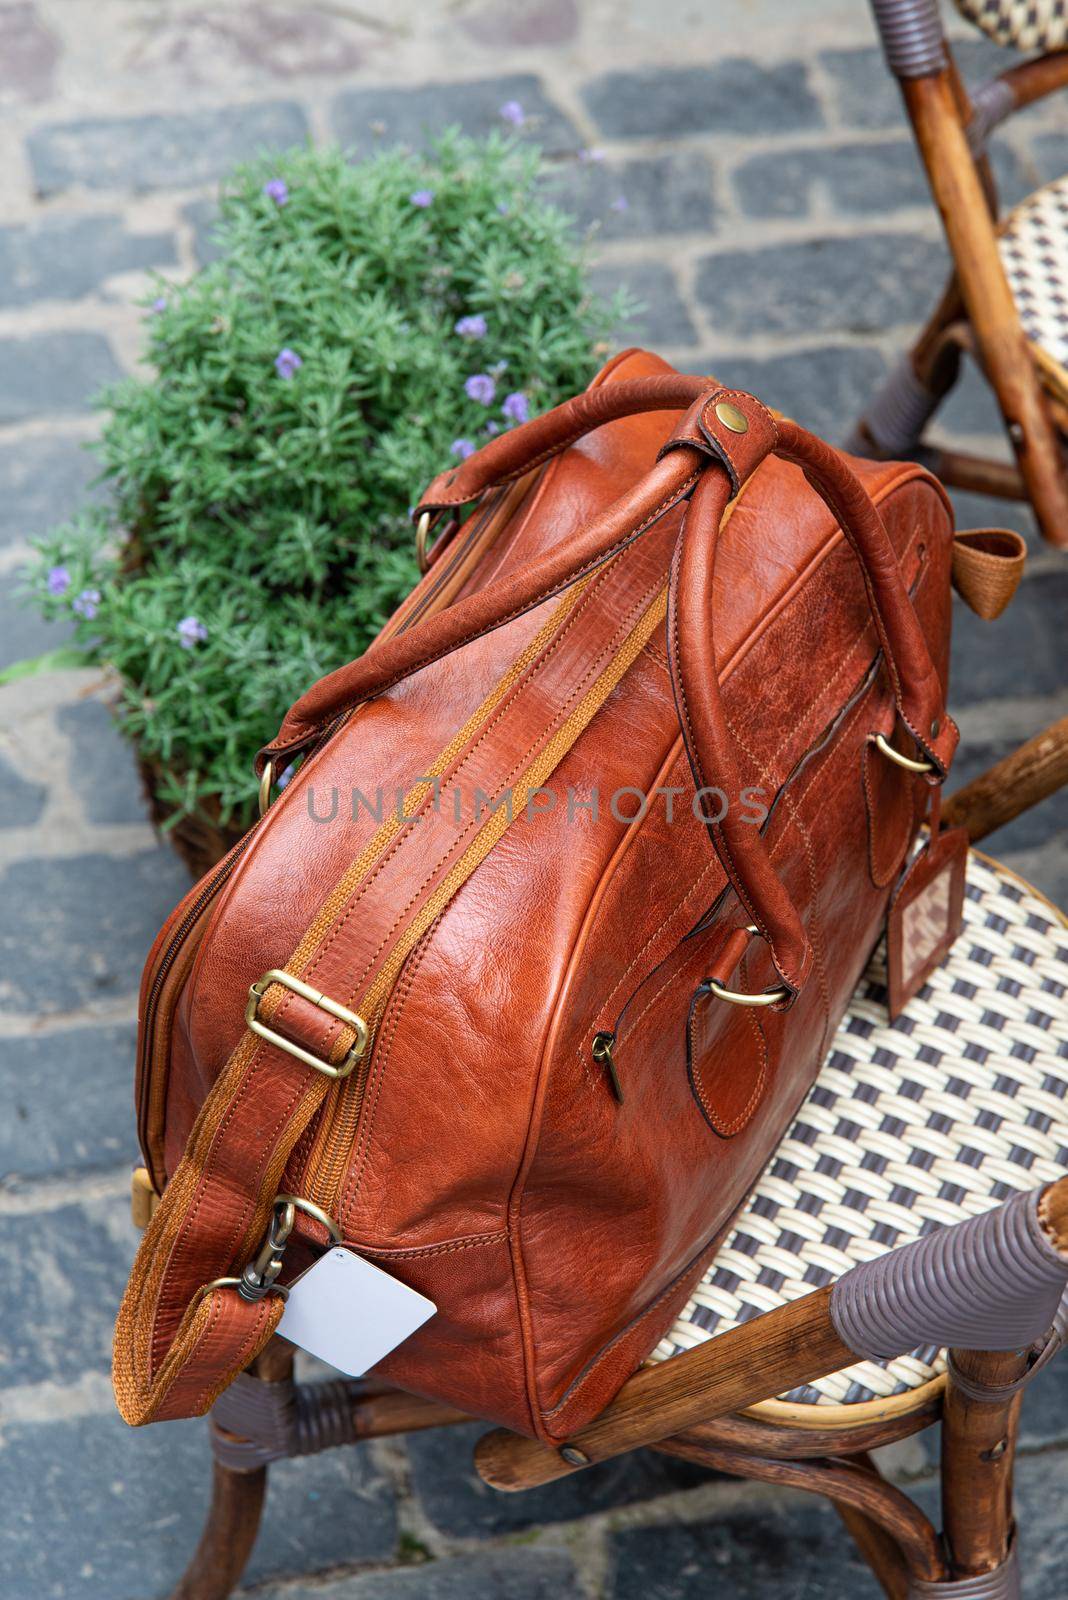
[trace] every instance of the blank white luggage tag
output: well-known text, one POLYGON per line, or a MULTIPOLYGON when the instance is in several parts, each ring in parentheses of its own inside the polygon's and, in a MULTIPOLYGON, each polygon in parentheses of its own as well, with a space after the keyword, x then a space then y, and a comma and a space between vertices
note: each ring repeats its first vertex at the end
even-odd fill
POLYGON ((285 1308, 276 1332, 348 1376, 362 1376, 408 1337, 437 1311, 434 1303, 347 1248, 338 1246, 331 1249, 289 1285, 285 1308))

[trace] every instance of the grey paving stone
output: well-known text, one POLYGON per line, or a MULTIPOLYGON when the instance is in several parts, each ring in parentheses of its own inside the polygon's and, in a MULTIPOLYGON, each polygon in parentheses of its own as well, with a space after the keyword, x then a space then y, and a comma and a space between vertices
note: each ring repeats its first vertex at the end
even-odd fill
POLYGON ((944 437, 952 438, 961 435, 983 435, 1000 442, 1004 440, 1005 430, 993 391, 975 364, 970 359, 963 359, 958 380, 933 419, 931 428, 944 437))
POLYGON ((812 146, 751 156, 738 167, 733 180, 743 211, 755 217, 802 217, 809 214, 818 195, 825 195, 834 208, 852 213, 883 213, 905 206, 921 204, 929 197, 926 180, 912 143, 903 141, 890 143, 852 143, 829 148, 812 146))
POLYGON ((27 137, 26 149, 37 194, 44 198, 74 187, 130 189, 141 192, 165 188, 180 189, 215 180, 234 164, 265 151, 304 143, 310 134, 305 114, 296 102, 277 101, 215 109, 199 109, 195 113, 83 119, 40 127, 27 137))
POLYGON ((0 1183, 8 1175, 31 1176, 134 1164, 138 1158, 133 1094, 136 1026, 132 1023, 113 1026, 88 1027, 48 1034, 5 1039, 0 1054, 0 1096, 7 1111, 0 1123, 0 1183))
MULTIPOLYGON (((206 1510, 211 1467, 204 1422, 164 1423, 133 1431, 111 1414, 35 1425, 5 1425, 0 1433, 0 1487, 6 1507, 0 1538, 5 1600, 154 1600, 169 1593, 195 1547, 206 1510)), ((388 1561, 396 1548, 396 1525, 388 1488, 363 1449, 349 1448, 273 1468, 261 1534, 247 1573, 249 1583, 320 1572, 344 1563, 388 1561)))
MULTIPOLYGON (((931 204, 928 182, 912 140, 904 139, 877 143, 857 142, 830 147, 811 146, 756 155, 741 163, 733 179, 743 210, 755 217, 802 217, 808 215, 822 196, 835 209, 846 214, 881 215, 897 209, 931 204)), ((1008 204, 1027 192, 1027 179, 1013 151, 1001 144, 993 154, 1000 194, 1008 204)))
POLYGON ((49 414, 87 411, 90 399, 105 385, 114 382, 122 375, 107 340, 100 333, 77 330, 41 332, 21 338, 0 338, 0 425, 49 414))
POLYGON ((1049 131, 1032 136, 1028 143, 1028 149, 1036 169, 1037 182, 1032 181, 1028 191, 1062 177, 1068 172, 1068 134, 1060 131, 1049 131))
POLYGON ((485 1485, 472 1468, 472 1448, 485 1429, 480 1423, 467 1428, 411 1435, 406 1446, 412 1463, 412 1483, 424 1511, 441 1530, 451 1536, 467 1538, 495 1536, 539 1525, 571 1520, 603 1510, 647 1500, 669 1492, 707 1482, 710 1473, 687 1463, 649 1454, 623 1457, 523 1494, 503 1494, 485 1485))
POLYGON ((159 926, 189 886, 188 876, 171 849, 161 846, 124 857, 92 853, 52 859, 28 859, 10 863, 0 877, 0 901, 6 908, 0 935, 0 1012, 61 1014, 100 999, 135 993, 143 962, 159 926))
MULTIPOLYGON (((0 1391, 43 1382, 70 1384, 86 1373, 109 1371, 115 1314, 133 1251, 133 1239, 124 1237, 127 1208, 122 1200, 65 1206, 27 1218, 19 1230, 18 1248, 4 1251, 5 1310, 0 1326, 0 1391), (122 1208, 119 1228, 110 1228, 107 1211, 122 1208)), ((77 1071, 77 1063, 70 1062, 67 1069, 77 1071)))
POLYGON ((1002 500, 976 494, 952 491, 950 496, 954 509, 957 527, 961 529, 995 527, 1012 529, 1022 534, 1032 548, 1037 550, 1041 544, 1030 507, 1024 502, 1002 500))
POLYGON ((15 442, 0 442, 0 544, 19 543, 45 532, 73 514, 84 501, 91 481, 100 469, 81 441, 59 435, 36 435, 15 442))
POLYGON ((962 604, 955 606, 950 678, 950 705, 960 707, 995 698, 1050 695, 1063 689, 1065 667, 1064 620, 1068 606, 1068 569, 1025 576, 1009 608, 994 622, 981 620, 962 604))
POLYGON ((910 232, 881 232, 840 238, 824 238, 782 244, 772 248, 726 252, 702 258, 698 265, 697 291, 716 327, 726 334, 753 335, 840 333, 881 335, 896 324, 915 322, 925 315, 942 284, 946 268, 945 251, 938 241, 910 232))
MULTIPOLYGON (((1027 1387, 1021 1411, 1019 1449, 1024 1452, 1068 1445, 1068 1360, 1062 1352, 1050 1365, 1036 1376, 1027 1387)), ((1068 1477, 1068 1456, 1062 1459, 1062 1465, 1068 1477)))
POLYGON ((747 57, 734 57, 709 66, 654 67, 638 71, 612 71, 590 81, 581 92, 587 108, 605 135, 614 138, 641 137, 669 137, 715 132, 736 135, 759 135, 820 127, 823 113, 810 85, 806 66, 798 61, 767 66, 747 57))
POLYGON ((611 240, 681 233, 714 231, 716 214, 712 191, 713 176, 710 164, 701 156, 689 153, 620 162, 582 161, 552 168, 544 184, 547 197, 568 213, 584 228, 595 228, 600 239, 611 240))
POLYGON ((49 217, 35 225, 0 228, 0 306, 23 306, 39 300, 75 300, 96 291, 114 274, 134 269, 145 269, 175 264, 177 258, 174 239, 166 233, 130 233, 118 215, 93 215, 80 217, 49 217))
POLYGON ((133 748, 123 736, 112 712, 97 700, 84 700, 59 709, 57 724, 71 741, 69 779, 77 787, 87 819, 94 824, 134 823, 147 820, 147 806, 133 748))
POLYGON ((47 799, 47 789, 45 785, 25 779, 4 755, 0 753, 0 829, 29 826, 36 822, 43 812, 47 799))
POLYGON ((13 592, 10 578, 0 592, 0 669, 59 647, 72 638, 73 626, 65 621, 46 622, 35 609, 23 603, 13 592))
POLYGON ((191 203, 182 209, 182 217, 193 227, 193 249, 198 266, 204 266, 217 259, 220 253, 214 238, 214 231, 219 215, 217 202, 210 199, 201 199, 191 203))
POLYGON ((590 281, 595 291, 608 297, 624 288, 641 307, 618 332, 624 343, 644 342, 654 346, 691 346, 696 339, 696 330, 683 300, 674 273, 666 263, 657 261, 607 262, 591 270, 590 281))
POLYGON ((713 374, 727 385, 749 390, 774 408, 784 411, 800 423, 834 442, 843 438, 884 376, 886 366, 879 351, 869 346, 821 346, 776 357, 764 358, 713 353, 692 364, 687 363, 687 370, 713 374))
POLYGON ((334 99, 331 115, 332 131, 341 142, 364 154, 377 143, 424 146, 428 139, 455 125, 472 136, 511 129, 501 116, 501 106, 517 101, 525 115, 524 132, 544 150, 555 153, 577 150, 582 143, 581 136, 535 75, 519 74, 455 83, 430 83, 406 88, 362 87, 345 91, 334 99))
POLYGON ((347 1576, 334 1582, 260 1591, 256 1600, 472 1600, 560 1600, 560 1596, 580 1593, 571 1559, 563 1550, 511 1548, 434 1561, 389 1572, 347 1576))
POLYGON ((882 1593, 830 1505, 813 1497, 784 1494, 750 1509, 733 1508, 729 1514, 696 1523, 667 1522, 617 1533, 610 1541, 611 1580, 605 1592, 613 1600, 708 1600, 710 1593, 734 1600, 847 1600, 877 1600, 882 1593))

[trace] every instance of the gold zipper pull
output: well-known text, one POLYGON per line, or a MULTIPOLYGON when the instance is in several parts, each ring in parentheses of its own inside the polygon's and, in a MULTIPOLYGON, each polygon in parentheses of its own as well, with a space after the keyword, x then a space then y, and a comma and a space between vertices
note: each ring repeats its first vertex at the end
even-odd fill
POLYGON ((610 1032, 602 1031, 595 1034, 592 1043, 592 1053, 594 1060, 606 1067, 613 1093, 618 1103, 624 1104, 624 1094, 614 1060, 615 1035, 610 1032))

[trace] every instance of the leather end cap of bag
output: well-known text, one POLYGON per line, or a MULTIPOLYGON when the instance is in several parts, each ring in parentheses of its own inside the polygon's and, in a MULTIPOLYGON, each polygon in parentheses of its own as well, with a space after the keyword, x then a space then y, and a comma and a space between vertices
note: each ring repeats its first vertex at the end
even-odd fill
POLYGON ((1025 569, 1027 548, 1023 537, 1018 532, 1002 529, 979 529, 960 532, 954 536, 952 551, 952 580, 954 588, 969 607, 984 620, 994 620, 1002 614, 1015 594, 1025 569))

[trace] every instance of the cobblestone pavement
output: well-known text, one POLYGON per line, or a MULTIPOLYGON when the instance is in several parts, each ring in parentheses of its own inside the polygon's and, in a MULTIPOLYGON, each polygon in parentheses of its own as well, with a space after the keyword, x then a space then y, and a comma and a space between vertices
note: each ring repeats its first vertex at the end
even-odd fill
MULTIPOLYGON (((95 429, 88 397, 135 361, 145 270, 189 272, 204 255, 213 184, 229 163, 262 147, 333 138, 367 149, 380 122, 391 136, 419 139, 424 125, 492 126, 503 101, 520 99, 558 163, 552 184, 596 236, 600 280, 629 283, 648 305, 638 334, 684 365, 749 386, 829 436, 839 436, 940 283, 945 253, 862 0, 728 0, 701 8, 687 0, 423 0, 271 0, 0 0, 0 663, 61 641, 8 595, 28 537, 74 507, 92 471, 80 447, 95 429)), ((0 1587, 9 1600, 147 1600, 168 1592, 194 1542, 205 1506, 208 1462, 200 1423, 129 1433, 112 1411, 107 1373, 111 1320, 135 1241, 127 1219, 128 1170, 135 1154, 130 1095, 135 988, 147 944, 184 885, 182 868, 148 827, 131 756, 113 730, 96 675, 69 671, 0 690, 0 1174, 4 1311, 0 1323, 0 1587)), ((256 1595, 387 1600, 602 1595, 618 1600, 875 1595, 832 1511, 792 1493, 733 1483, 660 1460, 622 1462, 526 1497, 495 1497, 472 1477, 466 1437, 428 1435, 277 1468, 264 1531, 245 1582, 256 1595)), ((992 627, 958 610, 952 685, 966 776, 1066 709, 1063 651, 1068 565, 1038 545, 1020 509, 961 502, 962 521, 1005 520, 1028 533, 1034 557, 1017 603, 992 627)), ((1019 1478, 1030 1600, 1064 1597, 1068 1360, 1028 1397, 1019 1478)), ((1068 900, 1068 797, 1062 795, 1003 832, 993 848, 1049 892, 1068 900)), ((1055 106, 1003 140, 997 164, 1010 199, 1068 167, 1068 127, 1055 106)), ((955 397, 944 423, 959 442, 986 444, 998 421, 977 383, 955 397)), ((890 1466, 930 1507, 935 1496, 930 1454, 916 1441, 892 1454, 890 1466)), ((995 53, 974 42, 962 54, 971 75, 989 68, 995 53)))

